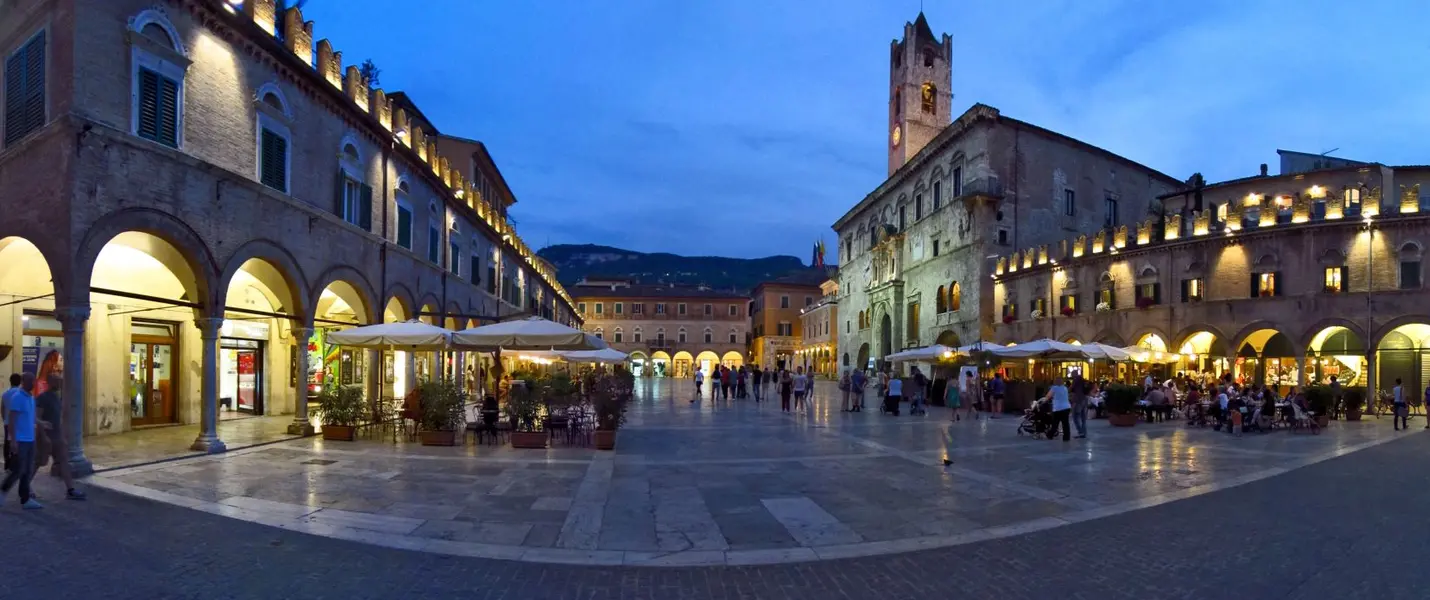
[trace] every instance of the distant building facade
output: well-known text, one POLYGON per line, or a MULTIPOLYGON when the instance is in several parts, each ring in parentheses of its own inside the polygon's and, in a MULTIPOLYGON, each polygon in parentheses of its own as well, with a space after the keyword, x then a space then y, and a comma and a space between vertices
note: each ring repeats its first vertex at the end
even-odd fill
POLYGON ((577 311, 583 318, 585 331, 599 336, 614 348, 629 354, 632 367, 642 376, 692 377, 694 368, 708 373, 717 364, 736 368, 746 363, 745 351, 750 334, 750 322, 747 313, 748 298, 742 295, 697 287, 636 284, 624 279, 602 279, 588 278, 570 287, 577 311))
POLYGON ((801 312, 801 330, 800 342, 796 352, 799 357, 798 363, 814 374, 835 378, 839 374, 838 357, 839 320, 838 309, 839 291, 837 275, 828 279, 820 284, 821 295, 814 305, 804 308, 801 312))
POLYGON ((749 350, 752 361, 764 369, 776 368, 781 365, 791 369, 799 364, 795 353, 801 348, 803 330, 802 311, 815 305, 823 295, 819 285, 828 278, 823 269, 810 269, 758 284, 751 293, 750 306, 753 339, 749 350))

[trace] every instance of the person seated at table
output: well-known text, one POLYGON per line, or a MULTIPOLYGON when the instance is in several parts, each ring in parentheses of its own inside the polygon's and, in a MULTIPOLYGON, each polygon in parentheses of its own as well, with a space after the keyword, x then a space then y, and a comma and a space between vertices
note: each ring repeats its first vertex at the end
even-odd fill
POLYGON ((1162 415, 1167 402, 1166 394, 1163 389, 1154 385, 1146 394, 1144 398, 1146 404, 1144 407, 1144 414, 1147 422, 1153 422, 1156 417, 1162 415))

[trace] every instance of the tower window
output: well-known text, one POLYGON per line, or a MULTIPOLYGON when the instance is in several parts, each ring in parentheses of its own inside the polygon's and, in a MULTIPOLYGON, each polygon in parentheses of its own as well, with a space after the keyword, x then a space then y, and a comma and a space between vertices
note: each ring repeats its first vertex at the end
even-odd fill
POLYGON ((937 107, 937 88, 930 82, 925 82, 921 87, 921 108, 924 113, 935 114, 937 107))
POLYGON ((925 67, 934 67, 934 53, 930 50, 925 50, 923 53, 923 62, 925 67))

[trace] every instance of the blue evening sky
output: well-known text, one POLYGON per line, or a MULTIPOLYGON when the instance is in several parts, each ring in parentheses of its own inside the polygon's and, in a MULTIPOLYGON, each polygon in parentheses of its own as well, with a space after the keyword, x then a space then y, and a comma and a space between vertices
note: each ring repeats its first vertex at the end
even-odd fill
MULTIPOLYGON (((599 243, 636 250, 751 257, 789 253, 808 261, 813 240, 824 236, 830 262, 837 262, 833 222, 886 178, 888 45, 919 12, 919 0, 407 0, 309 0, 304 13, 352 64, 371 57, 379 66, 384 90, 405 90, 442 131, 485 141, 519 200, 513 211, 520 234, 533 248, 556 243, 599 243)), ((923 7, 934 32, 954 36, 954 116, 975 102, 1097 145, 1184 179, 1197 170, 1213 181, 1253 174, 1263 161, 1275 171, 1277 147, 1394 164, 1430 164, 1429 6, 1422 0, 926 0, 923 7)))

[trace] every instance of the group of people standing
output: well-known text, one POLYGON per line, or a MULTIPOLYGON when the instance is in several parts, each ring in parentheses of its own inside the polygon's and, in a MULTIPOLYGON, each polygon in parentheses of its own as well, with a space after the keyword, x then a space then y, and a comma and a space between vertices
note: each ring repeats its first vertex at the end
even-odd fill
MULTIPOLYGON (((780 396, 782 411, 789 412, 792 408, 798 410, 804 409, 806 397, 813 395, 814 383, 812 376, 805 374, 803 367, 796 367, 794 371, 784 368, 765 370, 755 366, 750 367, 742 366, 732 368, 724 365, 715 365, 708 377, 711 383, 711 400, 728 400, 732 394, 738 399, 749 398, 753 389, 753 398, 757 403, 769 397, 769 387, 777 386, 776 393, 780 396)), ((703 370, 696 369, 694 373, 695 394, 690 403, 694 403, 703 397, 703 391, 707 376, 703 370)))
POLYGON ((17 486, 21 506, 26 509, 43 509, 31 485, 36 470, 53 459, 57 473, 66 485, 66 497, 73 500, 84 500, 85 494, 76 488, 69 464, 68 447, 64 429, 61 396, 64 381, 58 373, 47 375, 44 389, 37 394, 35 374, 30 373, 10 375, 10 388, 0 395, 0 417, 4 424, 4 463, 7 473, 0 485, 0 504, 11 488, 17 486))

